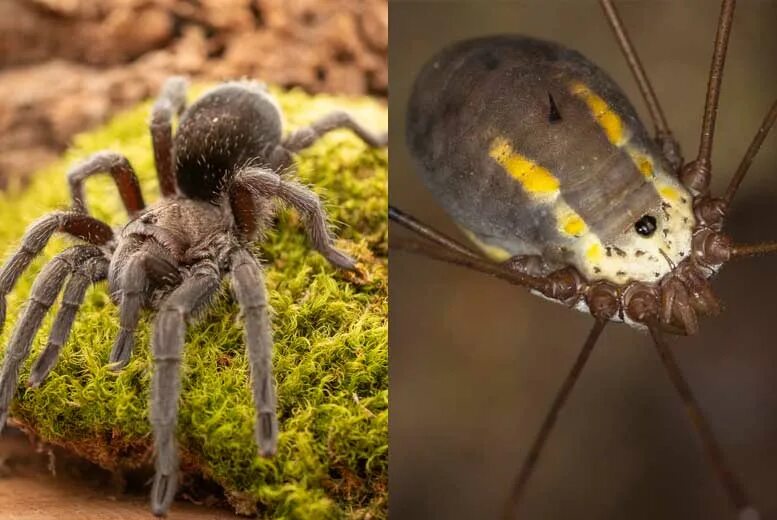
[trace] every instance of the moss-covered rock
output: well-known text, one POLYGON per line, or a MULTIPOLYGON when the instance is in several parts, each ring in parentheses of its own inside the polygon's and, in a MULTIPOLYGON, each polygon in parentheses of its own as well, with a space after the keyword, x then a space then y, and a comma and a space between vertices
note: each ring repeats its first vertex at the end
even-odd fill
MULTIPOLYGON (((334 132, 298 157, 299 178, 322 196, 339 238, 338 245, 358 258, 363 275, 355 276, 337 271, 309 247, 295 212, 281 212, 275 230, 256 248, 264 263, 273 313, 274 359, 281 431, 277 456, 269 460, 258 458, 253 438, 254 416, 239 308, 228 290, 224 291, 210 312, 188 330, 178 431, 184 473, 204 475, 222 486, 236 511, 285 518, 380 518, 386 516, 388 447, 387 263, 387 151, 369 149, 348 131, 334 132)), ((102 283, 90 289, 59 362, 40 389, 25 388, 30 365, 45 343, 55 310, 49 314, 22 372, 12 416, 44 441, 68 447, 108 469, 119 470, 151 464, 151 440, 147 409, 152 362, 148 346, 152 316, 146 314, 138 331, 138 346, 129 365, 117 375, 106 367, 112 342, 118 330, 118 312, 102 283)), ((26 225, 47 211, 68 207, 69 199, 64 173, 70 164, 97 150, 110 148, 126 154, 138 172, 147 201, 156 200, 158 191, 147 125, 148 103, 113 119, 102 129, 79 136, 60 162, 38 173, 26 189, 13 188, 0 197, 0 248, 9 254, 18 244, 26 225)), ((387 123, 386 110, 376 101, 275 91, 286 117, 287 130, 307 123, 334 108, 344 108, 369 127, 383 130, 387 123)), ((94 215, 117 227, 127 220, 111 179, 101 178, 87 183, 87 202, 94 215)), ((8 300, 9 309, 1 344, 6 345, 19 311, 42 264, 66 246, 65 238, 55 238, 22 278, 8 300)))

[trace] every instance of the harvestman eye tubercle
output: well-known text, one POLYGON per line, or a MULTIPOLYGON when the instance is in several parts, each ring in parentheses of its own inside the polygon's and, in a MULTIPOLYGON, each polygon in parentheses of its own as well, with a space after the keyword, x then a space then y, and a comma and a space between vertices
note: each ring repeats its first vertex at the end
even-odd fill
POLYGON ((558 414, 606 324, 613 320, 649 332, 668 375, 683 400, 712 467, 741 519, 754 520, 760 515, 726 460, 665 339, 665 334, 693 335, 699 331, 698 317, 717 315, 722 309, 709 281, 731 259, 777 252, 777 243, 738 244, 722 231, 730 205, 751 163, 777 117, 777 100, 773 103, 722 197, 710 193, 712 146, 722 73, 736 1, 723 0, 719 17, 697 156, 686 164, 612 1, 600 0, 646 103, 656 131, 650 136, 627 98, 609 76, 581 54, 558 44, 529 37, 503 35, 463 41, 443 49, 425 65, 415 82, 407 109, 406 142, 422 179, 437 201, 478 248, 473 249, 433 229, 395 207, 389 207, 389 218, 414 234, 415 238, 393 237, 391 246, 483 272, 529 289, 532 293, 592 315, 595 322, 575 363, 553 403, 516 478, 505 507, 504 519, 517 517, 527 485, 558 414))

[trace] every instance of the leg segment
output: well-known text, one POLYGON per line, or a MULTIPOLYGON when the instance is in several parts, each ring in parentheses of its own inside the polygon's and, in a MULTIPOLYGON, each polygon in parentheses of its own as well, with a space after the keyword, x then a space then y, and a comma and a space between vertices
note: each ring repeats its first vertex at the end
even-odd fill
POLYGON ((670 131, 665 116, 655 93, 642 65, 638 55, 625 29, 615 6, 612 0, 600 0, 606 16, 621 49, 634 76, 647 107, 655 127, 655 139, 662 150, 667 160, 676 173, 682 164, 682 156, 679 144, 670 131))
POLYGON ((313 144, 328 132, 339 129, 349 129, 365 142, 369 147, 378 148, 386 146, 388 142, 388 137, 386 133, 376 134, 366 128, 353 119, 351 115, 342 111, 335 111, 323 117, 309 126, 293 131, 282 142, 279 149, 273 155, 273 167, 278 171, 288 167, 292 162, 291 154, 297 153, 313 144))
POLYGON ((45 315, 56 299, 67 276, 75 270, 75 266, 84 262, 90 257, 101 252, 95 248, 80 246, 76 246, 61 253, 53 258, 43 269, 34 283, 28 303, 14 330, 7 348, 0 376, 0 431, 4 427, 11 403, 17 384, 20 366, 29 355, 32 343, 45 315))
POLYGON ((125 208, 131 217, 144 209, 145 205, 137 176, 131 164, 125 156, 111 151, 103 151, 94 154, 68 171, 67 177, 70 187, 73 204, 73 210, 80 213, 87 213, 83 185, 84 181, 91 176, 102 173, 109 173, 114 180, 125 208))
POLYGON ((114 370, 120 370, 129 362, 134 346, 134 336, 140 316, 141 310, 151 287, 169 283, 180 282, 180 276, 176 267, 172 262, 164 257, 164 251, 153 243, 146 243, 123 265, 119 279, 120 303, 120 329, 112 349, 109 362, 114 370))
POLYGON ((86 291, 89 286, 106 278, 109 261, 97 251, 97 255, 76 266, 65 287, 60 307, 51 330, 47 345, 34 364, 29 379, 29 386, 38 387, 47 376, 55 364, 59 357, 62 347, 68 338, 78 309, 82 304, 86 291))
POLYGON ((597 320, 589 334, 573 366, 554 400, 550 410, 546 416, 515 481, 511 495, 507 503, 504 516, 505 520, 509 520, 515 517, 525 489, 545 444, 555 424, 558 414, 565 403, 586 363, 597 341, 607 322, 603 320, 597 320))
MULTIPOLYGON (((333 246, 333 237, 330 232, 327 223, 326 214, 317 195, 309 189, 295 182, 283 180, 279 175, 268 170, 256 169, 236 181, 236 186, 244 183, 252 188, 257 195, 264 198, 277 197, 297 210, 303 218, 308 236, 314 247, 332 264, 343 269, 352 270, 356 268, 354 260, 333 246)), ((237 223, 242 228, 245 224, 237 223)))
POLYGON ((173 114, 180 116, 186 106, 186 91, 187 83, 184 77, 176 76, 168 79, 165 83, 159 96, 152 109, 152 115, 150 127, 156 168, 161 192, 163 196, 168 197, 176 194, 176 185, 174 168, 172 122, 173 114))
POLYGON ((261 456, 271 456, 276 452, 278 428, 276 413, 276 398, 272 373, 272 339, 267 298, 261 269, 255 258, 247 250, 240 250, 232 255, 231 264, 233 287, 245 319, 245 337, 250 365, 254 403, 256 411, 255 437, 261 456))
POLYGON ((152 379, 151 420, 154 434, 156 458, 156 470, 152 492, 151 503, 154 514, 160 516, 166 514, 175 495, 177 484, 178 461, 175 435, 180 387, 180 368, 186 324, 193 314, 204 307, 220 287, 220 279, 217 265, 210 261, 204 261, 194 267, 191 274, 163 303, 157 317, 154 329, 152 345, 155 368, 152 379))
POLYGON ((698 434, 709 461, 735 507, 739 513, 739 518, 758 518, 757 514, 743 487, 727 462, 719 445, 693 394, 665 340, 657 323, 653 323, 649 327, 654 343, 662 362, 672 382, 683 401, 686 410, 698 434))
POLYGON ((22 239, 20 249, 13 254, 0 271, 0 331, 4 322, 6 309, 5 297, 13 288, 19 277, 45 246, 53 234, 58 231, 67 233, 75 237, 96 245, 103 245, 113 239, 113 232, 107 224, 83 214, 68 212, 53 212, 38 220, 28 227, 22 239))

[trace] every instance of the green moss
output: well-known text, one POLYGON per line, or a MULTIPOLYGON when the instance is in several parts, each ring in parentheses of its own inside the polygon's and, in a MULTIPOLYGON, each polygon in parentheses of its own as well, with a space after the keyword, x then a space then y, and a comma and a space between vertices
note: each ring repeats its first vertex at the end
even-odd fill
MULTIPOLYGON (((277 518, 381 518, 386 517, 388 438, 387 269, 387 151, 370 150, 348 131, 335 131, 298 158, 299 177, 321 194, 340 238, 337 244, 359 258, 363 276, 340 273, 309 248, 296 214, 288 210, 280 215, 277 227, 257 249, 264 262, 273 312, 274 358, 281 426, 278 455, 270 460, 258 458, 253 438, 254 417, 239 309, 226 289, 211 311, 188 331, 178 432, 185 473, 201 473, 222 485, 236 511, 277 518)), ((30 365, 45 343, 54 312, 49 314, 21 376, 12 415, 46 442, 65 445, 109 469, 134 468, 151 462, 151 439, 147 408, 152 363, 148 346, 152 316, 146 314, 138 333, 138 344, 132 362, 117 375, 106 368, 109 352, 118 328, 118 312, 102 283, 90 289, 57 367, 39 389, 25 388, 30 365)), ((7 253, 15 248, 28 224, 46 212, 70 204, 64 174, 71 163, 106 147, 125 153, 138 172, 147 201, 157 199, 158 191, 147 127, 148 103, 119 116, 99 130, 79 136, 61 161, 33 176, 32 186, 0 195, 0 243, 7 253)), ((387 125, 385 109, 373 100, 308 95, 296 91, 276 92, 287 119, 287 128, 298 127, 333 109, 345 108, 370 128, 383 129, 387 125)), ((88 183, 87 202, 94 215, 117 227, 127 220, 111 179, 101 178, 88 183)), ((55 238, 24 276, 8 299, 9 310, 2 341, 5 346, 20 308, 42 264, 67 245, 64 238, 55 238)))

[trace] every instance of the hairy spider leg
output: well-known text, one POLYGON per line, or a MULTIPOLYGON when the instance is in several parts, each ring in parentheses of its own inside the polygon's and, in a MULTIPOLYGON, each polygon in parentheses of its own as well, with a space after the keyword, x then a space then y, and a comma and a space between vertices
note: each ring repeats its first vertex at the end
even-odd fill
POLYGON ((387 146, 388 142, 388 133, 376 134, 353 119, 351 115, 343 111, 336 111, 324 116, 310 125, 296 130, 292 132, 282 140, 281 144, 277 146, 271 155, 271 165, 275 171, 283 171, 293 163, 293 155, 309 147, 326 134, 332 131, 340 129, 349 129, 365 142, 369 147, 376 148, 387 146))
POLYGON ((47 214, 30 225, 26 230, 19 248, 5 264, 0 272, 0 330, 2 330, 6 313, 6 296, 14 287, 19 277, 45 246, 56 231, 63 232, 94 245, 104 245, 114 239, 113 232, 108 225, 92 217, 80 213, 58 211, 47 214))
MULTIPOLYGON (((315 249, 319 251, 330 263, 342 269, 355 270, 355 261, 348 255, 333 246, 334 238, 329 230, 326 214, 323 208, 319 197, 311 190, 294 181, 286 180, 274 172, 265 169, 255 168, 250 168, 243 171, 235 180, 236 189, 245 186, 251 189, 257 198, 277 198, 286 203, 298 211, 303 219, 306 231, 310 241, 315 249)), ((234 215, 239 216, 253 213, 242 207, 234 215)), ((241 228, 247 225, 238 223, 241 228)), ((256 200, 255 205, 262 202, 256 200)))
POLYGON ((95 254, 82 263, 76 264, 65 286, 61 302, 45 348, 39 356, 32 367, 28 382, 30 387, 37 387, 42 383, 58 360, 61 350, 69 335, 78 310, 83 302, 87 290, 89 286, 106 279, 107 275, 109 262, 107 258, 103 256, 98 248, 82 246, 91 250, 95 254))
POLYGON ((175 438, 179 397, 181 385, 180 369, 186 326, 196 312, 205 308, 220 287, 220 276, 218 267, 214 261, 206 259, 193 266, 190 275, 169 295, 162 305, 155 321, 152 344, 153 360, 155 366, 152 381, 150 418, 154 435, 156 459, 156 469, 151 498, 152 512, 158 516, 165 515, 171 504, 177 490, 178 468, 177 446, 175 438))
POLYGON ((5 425, 11 402, 17 386, 19 369, 30 353, 32 343, 46 314, 55 301, 68 275, 76 270, 76 266, 97 255, 103 255, 98 248, 87 246, 74 246, 60 253, 47 263, 33 284, 30 297, 21 317, 15 327, 6 351, 0 375, 0 433, 5 425))
POLYGON ((165 197, 175 196, 177 189, 174 168, 172 122, 173 115, 180 117, 186 108, 186 95, 187 83, 186 79, 180 76, 175 76, 167 79, 158 98, 153 106, 150 127, 155 163, 161 194, 165 197))
POLYGON ((245 324, 245 339, 250 367, 254 404, 256 411, 255 438, 261 456, 268 457, 276 453, 277 444, 278 426, 276 412, 276 399, 274 381, 272 371, 272 338, 268 308, 268 303, 264 279, 260 265, 254 256, 244 249, 239 249, 231 255, 231 272, 233 289, 240 306, 245 324))
MULTIPOLYGON (((120 314, 120 326, 119 333, 113 345, 109 361, 113 370, 120 370, 129 362, 134 346, 134 337, 146 296, 151 285, 178 284, 182 281, 176 264, 167 251, 157 243, 153 241, 143 241, 135 252, 122 252, 130 257, 122 265, 118 277, 118 294, 120 314)), ((130 242, 131 247, 136 246, 130 242)))
POLYGON ((67 178, 70 188, 74 212, 89 214, 86 205, 83 184, 86 179, 96 174, 109 173, 116 184, 121 199, 130 217, 134 216, 145 208, 145 204, 136 173, 129 161, 125 156, 109 150, 105 150, 94 154, 71 168, 67 174, 67 178))

